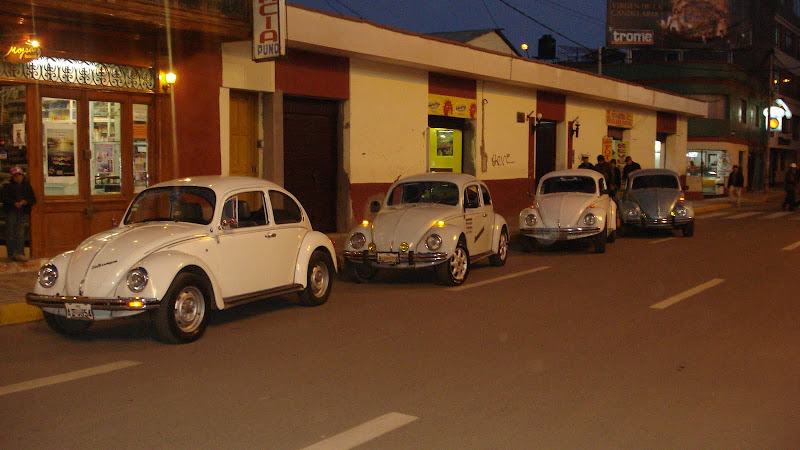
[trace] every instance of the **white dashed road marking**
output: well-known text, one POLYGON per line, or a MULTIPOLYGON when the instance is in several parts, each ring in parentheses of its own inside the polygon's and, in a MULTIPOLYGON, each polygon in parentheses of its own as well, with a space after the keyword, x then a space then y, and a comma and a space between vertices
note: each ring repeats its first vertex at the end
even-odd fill
POLYGON ((716 212, 714 213, 705 214, 703 213, 697 215, 696 218, 701 219, 723 216, 729 214, 728 212, 716 212))
POLYGON ((417 417, 395 412, 392 412, 360 425, 307 447, 302 450, 340 450, 351 449, 416 420, 417 417))
POLYGON ((549 268, 549 266, 540 266, 535 268, 502 276, 474 283, 467 284, 455 287, 449 288, 447 290, 454 291, 459 291, 497 282, 509 279, 540 271, 545 270, 549 268))
POLYGON ((726 217, 726 219, 739 219, 748 217, 760 214, 760 212, 744 212, 746 213, 742 213, 726 217))
POLYGON ((652 241, 648 242, 651 244, 655 244, 665 242, 670 240, 675 239, 674 235, 673 237, 669 237, 657 240, 652 241))
POLYGON ((657 309, 664 309, 683 300, 715 286, 725 281, 724 279, 716 278, 705 283, 668 298, 650 306, 650 308, 657 309))
POLYGON ((783 212, 778 212, 761 217, 759 219, 763 220, 768 219, 773 219, 782 217, 792 213, 789 211, 781 211, 783 212))
POLYGON ((23 391, 66 382, 123 369, 141 364, 141 362, 123 360, 117 362, 89 368, 58 375, 40 378, 10 385, 0 387, 0 396, 23 391))
POLYGON ((800 247, 800 241, 783 248, 782 250, 789 251, 793 250, 799 247, 800 247))

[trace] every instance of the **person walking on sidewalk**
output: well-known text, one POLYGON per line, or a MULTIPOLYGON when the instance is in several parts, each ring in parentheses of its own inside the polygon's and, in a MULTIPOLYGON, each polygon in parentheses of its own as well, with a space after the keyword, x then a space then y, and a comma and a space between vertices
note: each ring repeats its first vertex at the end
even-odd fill
POLYGON ((783 210, 788 209, 793 212, 797 206, 796 195, 800 173, 798 173, 797 163, 791 163, 789 170, 786 173, 784 185, 786 193, 786 196, 781 208, 783 210))
POLYGON ((741 206, 741 201, 742 191, 744 183, 744 179, 743 175, 740 171, 738 165, 734 165, 732 168, 732 172, 730 173, 727 185, 729 192, 729 197, 731 201, 736 203, 736 206, 741 206))
POLYGON ((10 170, 11 178, 10 182, 3 186, 2 193, 3 207, 6 213, 6 221, 7 235, 6 239, 7 257, 15 261, 25 261, 24 246, 25 237, 24 230, 26 215, 30 213, 32 207, 36 202, 36 198, 32 188, 25 178, 25 174, 22 168, 17 166, 10 170))
POLYGON ((630 173, 636 170, 642 169, 639 163, 634 162, 631 156, 627 156, 625 159, 625 165, 623 169, 622 180, 623 184, 626 184, 630 173))

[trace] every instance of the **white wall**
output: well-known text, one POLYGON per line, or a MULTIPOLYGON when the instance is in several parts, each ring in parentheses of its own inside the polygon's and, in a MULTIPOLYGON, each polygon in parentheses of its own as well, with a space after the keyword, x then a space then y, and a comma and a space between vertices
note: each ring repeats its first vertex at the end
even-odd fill
POLYGON ((392 182, 399 177, 427 171, 427 119, 428 87, 427 72, 358 59, 350 59, 350 100, 346 102, 344 124, 344 171, 349 174, 351 183, 385 183, 392 182))
POLYGON ((528 122, 520 123, 516 121, 516 112, 522 112, 527 115, 536 108, 536 90, 491 82, 478 82, 477 99, 478 113, 476 127, 476 166, 478 170, 477 177, 484 179, 512 179, 527 178, 528 168, 528 152, 529 130, 528 122), (482 132, 487 156, 487 172, 481 172, 480 151, 482 132), (487 102, 482 106, 484 98, 487 102))

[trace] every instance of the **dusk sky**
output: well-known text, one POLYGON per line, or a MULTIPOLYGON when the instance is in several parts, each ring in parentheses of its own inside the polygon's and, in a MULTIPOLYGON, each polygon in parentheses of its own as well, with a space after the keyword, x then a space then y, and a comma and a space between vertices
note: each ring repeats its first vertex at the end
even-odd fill
POLYGON ((505 35, 518 50, 521 43, 528 42, 530 56, 536 57, 538 40, 543 34, 551 34, 556 40, 557 46, 585 47, 595 49, 605 44, 605 30, 606 0, 401 0, 397 1, 375 0, 286 0, 288 2, 349 16, 359 17, 373 22, 420 33, 497 28, 502 28, 505 35))

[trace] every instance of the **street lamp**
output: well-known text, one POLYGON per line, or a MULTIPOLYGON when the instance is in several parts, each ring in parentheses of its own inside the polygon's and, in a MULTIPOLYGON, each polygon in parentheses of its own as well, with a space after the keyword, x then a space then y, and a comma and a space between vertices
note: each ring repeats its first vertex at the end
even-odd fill
POLYGON ((529 47, 527 43, 522 43, 521 45, 521 49, 525 51, 527 57, 530 58, 530 56, 528 50, 529 47))

